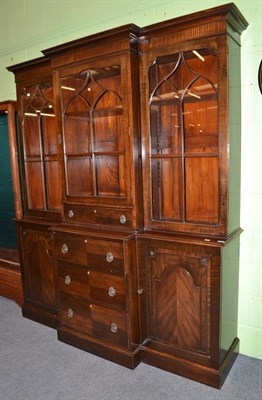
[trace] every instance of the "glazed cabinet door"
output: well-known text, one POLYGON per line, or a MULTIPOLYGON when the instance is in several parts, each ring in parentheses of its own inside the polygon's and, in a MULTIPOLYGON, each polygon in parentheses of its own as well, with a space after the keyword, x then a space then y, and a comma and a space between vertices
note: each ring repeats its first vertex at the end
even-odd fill
POLYGON ((87 67, 77 73, 74 69, 68 75, 61 78, 62 113, 63 117, 64 150, 66 177, 66 196, 97 197, 126 197, 125 174, 124 156, 125 148, 123 141, 123 126, 125 122, 123 114, 123 102, 121 84, 121 65, 112 65, 105 63, 105 67, 87 67))
POLYGON ((211 318, 210 314, 211 294, 211 271, 212 257, 208 254, 190 251, 186 253, 186 245, 179 246, 165 245, 158 242, 147 245, 142 249, 145 253, 140 272, 140 285, 144 292, 141 298, 141 312, 142 336, 149 338, 146 347, 160 352, 206 364, 210 363, 210 355, 211 345, 210 330, 211 318))
POLYGON ((62 195, 60 177, 58 149, 58 139, 56 121, 56 112, 54 104, 54 93, 51 73, 46 72, 47 67, 36 67, 33 73, 31 70, 23 75, 23 81, 17 85, 17 93, 19 109, 20 135, 24 193, 24 200, 25 214, 32 216, 58 218, 61 206, 62 195))
POLYGON ((47 229, 39 227, 38 228, 25 227, 20 228, 20 232, 22 247, 22 261, 24 285, 25 302, 37 307, 42 308, 51 312, 56 311, 57 307, 56 285, 55 281, 54 262, 52 252, 52 245, 49 233, 47 229))
POLYGON ((201 40, 182 46, 170 46, 149 50, 142 56, 144 67, 141 71, 142 84, 145 89, 142 107, 146 111, 142 116, 145 149, 144 168, 146 225, 158 229, 166 229, 176 231, 206 233, 223 233, 223 227, 226 210, 225 205, 226 200, 225 173, 227 156, 225 142, 226 135, 224 131, 225 114, 220 106, 225 99, 225 75, 221 72, 226 70, 225 57, 221 43, 201 40))

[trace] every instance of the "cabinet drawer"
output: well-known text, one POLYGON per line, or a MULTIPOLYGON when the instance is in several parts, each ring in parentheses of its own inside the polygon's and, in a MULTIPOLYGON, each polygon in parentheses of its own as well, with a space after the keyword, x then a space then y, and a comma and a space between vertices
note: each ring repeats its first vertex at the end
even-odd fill
POLYGON ((79 297, 86 299, 89 299, 88 271, 88 268, 74 266, 60 263, 58 263, 58 283, 59 291, 67 294, 79 297))
POLYGON ((122 242, 116 242, 91 238, 87 240, 87 262, 89 266, 91 266, 120 273, 123 273, 124 270, 123 265, 123 246, 122 242))
POLYGON ((60 297, 60 313, 61 325, 84 333, 90 335, 92 332, 92 328, 90 306, 90 302, 80 300, 70 296, 62 295, 60 297))
POLYGON ((127 346, 128 342, 127 338, 126 317, 125 313, 123 313, 113 310, 98 306, 98 305, 91 304, 91 315, 92 321, 93 335, 98 339, 102 339, 108 342, 121 346, 127 346))
POLYGON ((68 205, 64 205, 64 211, 65 219, 69 222, 76 222, 92 224, 99 224, 108 226, 111 225, 122 227, 132 227, 132 214, 130 210, 107 207, 92 206, 70 205, 66 204, 68 205))
POLYGON ((86 246, 84 237, 60 233, 55 233, 55 247, 54 245, 55 255, 56 259, 59 260, 76 264, 86 265, 86 246))
POLYGON ((123 277, 103 273, 91 270, 89 273, 90 297, 91 302, 101 302, 114 307, 125 309, 126 302, 125 293, 125 281, 123 277))

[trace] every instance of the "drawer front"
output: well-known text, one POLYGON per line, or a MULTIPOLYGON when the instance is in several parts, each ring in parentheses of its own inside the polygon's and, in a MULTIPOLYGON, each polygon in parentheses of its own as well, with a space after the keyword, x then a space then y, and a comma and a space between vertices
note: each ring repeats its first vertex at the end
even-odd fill
POLYGON ((75 264, 86 265, 86 246, 84 237, 60 233, 55 233, 55 255, 56 259, 61 261, 73 263, 75 264))
POLYGON ((108 207, 91 206, 71 205, 66 204, 64 207, 64 212, 65 218, 67 222, 76 222, 92 224, 99 224, 108 226, 110 225, 122 227, 132 227, 132 215, 131 210, 123 209, 115 209, 108 207))
POLYGON ((104 340, 108 342, 116 345, 126 347, 128 344, 127 336, 126 319, 126 314, 113 310, 98 306, 98 305, 91 304, 91 316, 92 320, 93 336, 99 339, 104 340))
POLYGON ((58 263, 58 283, 59 291, 67 294, 83 298, 89 300, 90 296, 89 295, 88 269, 83 267, 79 267, 60 263, 58 263))
POLYGON ((123 246, 122 242, 116 242, 104 240, 89 238, 91 239, 87 239, 87 261, 88 265, 93 267, 120 273, 124 272, 123 250, 123 246))
POLYGON ((90 335, 92 334, 91 311, 89 302, 80 300, 70 296, 62 295, 60 297, 60 313, 61 325, 81 332, 90 335))
POLYGON ((118 308, 125 310, 126 305, 125 284, 125 280, 123 277, 90 270, 89 273, 90 299, 91 302, 97 302, 102 303, 118 308))

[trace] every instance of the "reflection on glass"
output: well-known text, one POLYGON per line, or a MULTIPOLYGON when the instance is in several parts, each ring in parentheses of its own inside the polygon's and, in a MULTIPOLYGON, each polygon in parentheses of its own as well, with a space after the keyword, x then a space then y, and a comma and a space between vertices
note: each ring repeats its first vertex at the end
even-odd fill
POLYGON ((217 223, 218 219, 218 161, 218 107, 217 92, 218 88, 217 79, 217 56, 210 49, 195 49, 191 51, 158 58, 149 67, 149 94, 151 145, 151 179, 153 220, 170 220, 184 222, 217 223), (207 196, 211 204, 206 207, 207 196), (192 204, 192 195, 194 199, 194 204, 192 204))

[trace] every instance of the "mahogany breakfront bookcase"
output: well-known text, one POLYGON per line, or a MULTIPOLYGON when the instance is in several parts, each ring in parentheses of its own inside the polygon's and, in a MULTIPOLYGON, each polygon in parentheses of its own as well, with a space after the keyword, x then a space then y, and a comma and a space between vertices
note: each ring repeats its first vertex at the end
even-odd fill
POLYGON ((219 388, 238 353, 237 319, 238 252, 239 248, 240 120, 240 35, 248 24, 233 3, 141 28, 131 24, 100 33, 43 51, 44 57, 9 67, 15 75, 19 110, 24 198, 24 214, 17 222, 24 291, 23 315, 57 329, 60 340, 133 369, 141 361, 219 388))

